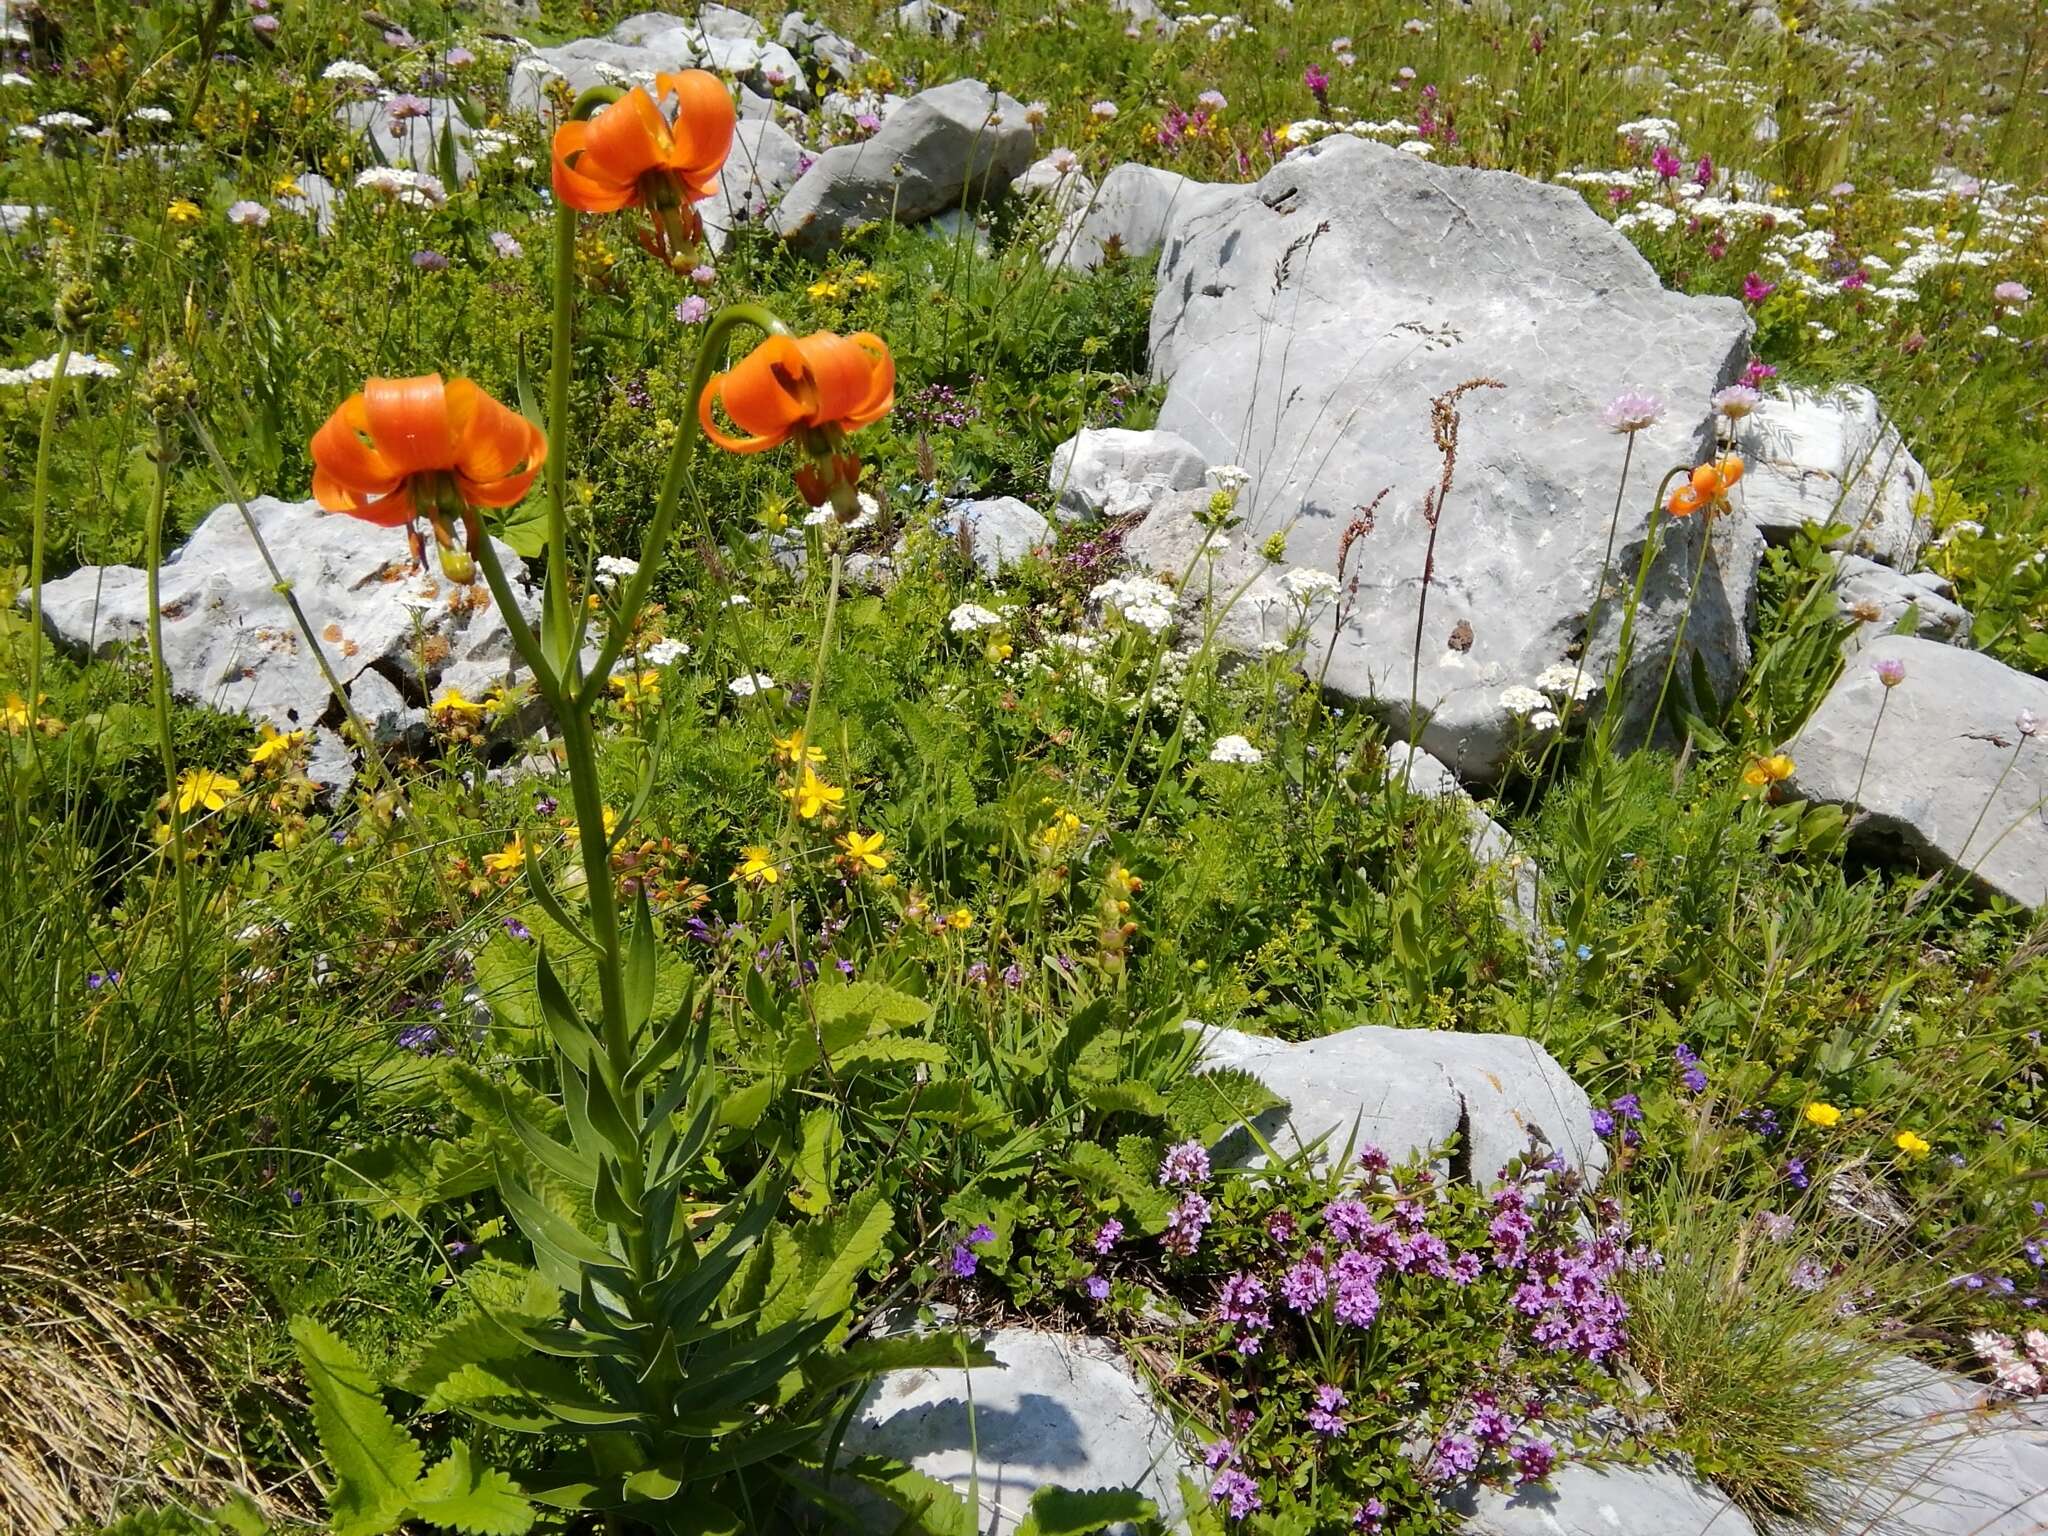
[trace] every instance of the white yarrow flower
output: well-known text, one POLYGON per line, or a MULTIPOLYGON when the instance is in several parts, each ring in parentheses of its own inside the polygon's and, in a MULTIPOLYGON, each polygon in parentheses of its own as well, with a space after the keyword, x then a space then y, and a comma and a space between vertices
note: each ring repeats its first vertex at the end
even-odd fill
POLYGON ((728 685, 729 691, 737 697, 748 698, 774 689, 777 685, 772 676, 762 673, 754 673, 735 678, 728 685))
POLYGON ((1528 716, 1549 709, 1549 700, 1543 693, 1534 688, 1517 684, 1503 689, 1499 696, 1499 705, 1517 715, 1528 716))
POLYGON ((1212 746, 1209 756, 1210 761, 1220 763, 1255 765, 1263 763, 1263 753, 1241 734, 1230 734, 1219 738, 1212 746))
POLYGON ((949 627, 954 634, 966 634, 980 629, 998 627, 1002 622, 1001 616, 985 607, 970 602, 958 605, 950 613, 948 619, 949 627))

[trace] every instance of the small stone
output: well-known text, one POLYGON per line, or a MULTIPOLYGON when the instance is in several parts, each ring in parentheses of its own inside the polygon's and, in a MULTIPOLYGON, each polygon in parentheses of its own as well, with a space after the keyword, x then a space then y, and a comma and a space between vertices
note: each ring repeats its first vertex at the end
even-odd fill
POLYGON ((1091 518, 1103 514, 1118 483, 1159 492, 1196 490, 1204 486, 1208 462, 1190 442, 1172 432, 1108 428, 1085 429, 1059 446, 1052 455, 1049 482, 1061 513, 1071 518, 1091 518))
POLYGON ((1823 393, 1792 389, 1785 397, 1767 396, 1740 425, 1738 440, 1748 469, 1739 491, 1742 508, 1769 540, 1783 542, 1800 526, 1849 525, 1839 547, 1900 569, 1910 567, 1930 529, 1917 507, 1931 492, 1931 481, 1866 388, 1850 386, 1823 393))
POLYGON ((1051 522, 1017 497, 973 500, 950 507, 934 520, 934 529, 950 538, 959 538, 963 527, 974 564, 992 581, 1038 549, 1054 541, 1051 522))

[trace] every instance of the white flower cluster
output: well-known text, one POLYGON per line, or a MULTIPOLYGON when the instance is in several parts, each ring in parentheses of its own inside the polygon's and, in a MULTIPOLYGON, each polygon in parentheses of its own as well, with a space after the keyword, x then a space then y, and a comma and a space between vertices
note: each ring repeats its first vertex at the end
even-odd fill
POLYGON ((505 132, 486 128, 474 131, 470 140, 470 148, 473 158, 479 162, 490 159, 512 147, 518 142, 516 136, 505 132))
POLYGON ((1279 586, 1295 602, 1305 610, 1311 610, 1333 599, 1339 591, 1339 583, 1336 577, 1322 570, 1308 567, 1294 567, 1279 579, 1279 586))
POLYGON ((58 111, 45 114, 38 118, 38 123, 47 130, 84 132, 93 129, 92 120, 78 113, 67 111, 58 111))
POLYGON ((1598 685, 1597 680, 1574 663, 1559 662, 1545 669, 1536 679, 1536 688, 1547 694, 1582 701, 1591 695, 1598 685))
POLYGON ((1680 126, 1670 118, 1646 117, 1618 125, 1616 129, 1617 136, 1638 141, 1651 146, 1674 145, 1680 142, 1680 126))
POLYGON ((1154 636, 1161 635, 1171 627, 1176 596, 1171 588, 1153 579, 1144 577, 1118 577, 1101 583, 1090 592, 1090 601, 1101 604, 1105 612, 1111 613, 1154 636))
POLYGON ((1276 133, 1276 137, 1284 144, 1296 146, 1307 144, 1336 133, 1347 133, 1360 137, 1380 139, 1405 139, 1414 132, 1414 122, 1403 119, 1393 119, 1377 123, 1366 121, 1339 123, 1318 119, 1303 119, 1290 123, 1276 133))
POLYGON ((657 667, 666 667, 691 654, 691 647, 685 642, 671 638, 664 638, 647 646, 641 655, 648 664, 657 667))
POLYGON ((1001 615, 983 606, 969 602, 956 606, 948 616, 949 629, 955 634, 967 634, 981 629, 998 627, 1004 622, 1001 615))
POLYGON ((326 81, 377 87, 381 87, 381 80, 374 70, 365 65, 351 59, 338 59, 328 65, 322 72, 321 78, 326 81))
POLYGON ((773 690, 777 685, 772 676, 764 673, 745 674, 734 679, 728 685, 729 690, 735 697, 748 698, 773 690))
POLYGON ((1499 696, 1499 702, 1502 707, 1517 715, 1528 716, 1548 709, 1550 701, 1542 691, 1522 684, 1515 684, 1503 689, 1499 696))
POLYGON ((1263 763, 1263 753, 1241 734, 1230 734, 1221 737, 1213 744, 1209 754, 1209 760, 1218 763, 1250 765, 1263 763))
POLYGON ((389 166, 379 166, 364 170, 358 175, 354 184, 356 189, 371 191, 389 201, 430 209, 438 209, 446 206, 447 192, 440 180, 431 174, 389 166))
MULTIPOLYGON (((53 354, 19 369, 0 369, 0 387, 47 382, 56 377, 58 357, 53 354)), ((121 369, 113 363, 89 353, 72 353, 65 367, 65 377, 120 377, 121 369)))
POLYGON ((601 590, 610 590, 620 579, 628 579, 638 573, 639 561, 627 557, 604 555, 597 559, 592 583, 601 590))
POLYGON ((174 114, 167 109, 153 106, 144 106, 136 109, 129 114, 129 121, 133 122, 156 125, 168 125, 174 121, 174 114))

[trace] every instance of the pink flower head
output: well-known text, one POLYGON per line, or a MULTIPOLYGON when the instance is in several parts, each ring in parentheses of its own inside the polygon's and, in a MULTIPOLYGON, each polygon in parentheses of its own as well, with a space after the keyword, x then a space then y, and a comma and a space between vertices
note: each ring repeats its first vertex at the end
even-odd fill
POLYGON ((1746 275, 1742 285, 1742 296, 1745 302, 1752 305, 1760 304, 1776 290, 1777 285, 1765 281, 1756 273, 1752 271, 1746 275))
POLYGON ((1872 668, 1882 685, 1887 689, 1895 688, 1904 681, 1906 674, 1906 667, 1903 659, 1893 656, 1876 658, 1872 664, 1872 668))

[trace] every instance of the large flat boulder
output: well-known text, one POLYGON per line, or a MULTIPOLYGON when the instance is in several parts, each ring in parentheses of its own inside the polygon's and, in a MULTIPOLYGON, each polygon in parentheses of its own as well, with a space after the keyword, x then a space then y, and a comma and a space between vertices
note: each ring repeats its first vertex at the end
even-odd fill
MULTIPOLYGON (((1427 536, 1422 504, 1444 469, 1431 432, 1430 399, 1480 375, 1505 384, 1464 397, 1454 489, 1442 511, 1416 690, 1423 747, 1469 780, 1499 772, 1521 722, 1500 694, 1569 659, 1585 634, 1622 464, 1623 442, 1602 424, 1603 406, 1622 389, 1655 390, 1674 406, 1635 440, 1634 479, 1622 509, 1611 583, 1626 589, 1642 550, 1656 479, 1666 465, 1698 462, 1712 446, 1708 398, 1746 363, 1750 325, 1735 301, 1668 293, 1636 250, 1570 190, 1503 174, 1438 165, 1344 134, 1297 153, 1260 179, 1179 220, 1162 259, 1151 329, 1154 371, 1168 386, 1158 425, 1189 440, 1208 462, 1248 469, 1231 567, 1217 572, 1218 591, 1252 573, 1267 537, 1284 532, 1286 562, 1334 573, 1345 530, 1384 487, 1389 493, 1346 573, 1359 576, 1327 676, 1336 692, 1374 704, 1405 737, 1427 536)), ((1671 526, 1651 566, 1623 700, 1625 724, 1643 731, 1673 646, 1703 536, 1714 538, 1686 637, 1724 698, 1746 667, 1759 537, 1738 510, 1710 525, 1698 517, 1671 526)), ((1603 678, 1619 634, 1622 603, 1603 605, 1587 672, 1603 678)), ((1339 608, 1330 606, 1306 650, 1319 659, 1339 608)))
POLYGON ((1891 845, 1925 867, 1963 869, 1982 887, 2028 906, 2048 906, 2048 682, 1973 651, 1916 637, 1882 636, 1867 642, 1785 750, 1797 764, 1787 792, 1808 800, 1847 804, 1862 813, 1855 836, 1891 845), (1886 658, 1904 663, 1905 678, 1887 692, 1874 664, 1886 658), (2043 734, 2025 740, 2016 721, 2029 710, 2043 734))
POLYGON ((1786 539, 1800 526, 1845 525, 1850 531, 1838 540, 1839 547, 1899 569, 1910 567, 1931 528, 1922 499, 1931 493, 1931 482, 1867 388, 1847 386, 1824 392, 1794 389, 1765 399, 1740 423, 1739 440, 1749 470, 1742 487, 1743 509, 1769 539, 1786 539))
POLYGON ((1112 169, 1098 186, 1091 186, 1068 206, 1061 227, 1047 243, 1043 254, 1051 265, 1073 271, 1092 270, 1113 256, 1150 262, 1168 246, 1180 222, 1236 196, 1237 188, 1197 181, 1157 166, 1128 162, 1112 169))
POLYGON ((1721 1492, 1682 1466, 1670 1464, 1590 1466, 1582 1462, 1563 1462, 1545 1483, 1512 1490, 1480 1486, 1446 1500, 1463 1515, 1462 1528, 1470 1536, 1757 1536, 1754 1524, 1721 1492))
MULTIPOLYGON (((485 587, 457 585, 413 565, 404 534, 305 503, 259 497, 248 506, 345 690, 361 690, 365 722, 397 735, 419 718, 406 712, 453 686, 474 700, 511 675, 515 659, 510 634, 485 587)), ((339 724, 339 710, 236 507, 228 503, 211 512, 160 570, 165 657, 172 687, 180 697, 285 729, 339 724)), ((56 641, 89 655, 147 643, 147 579, 140 567, 86 566, 44 586, 44 625, 56 641)), ((538 620, 539 596, 517 589, 528 621, 538 620)), ((508 546, 496 544, 499 558, 515 571, 520 563, 508 546)))
MULTIPOLYGON (((983 1340, 1002 1369, 933 1369, 908 1369, 884 1373, 869 1386, 844 1436, 845 1454, 893 1457, 948 1485, 977 1506, 975 1529, 987 1536, 1004 1536, 1018 1528, 1033 1493, 1046 1484, 1072 1489, 1133 1488, 1152 1499, 1169 1525, 1180 1517, 1179 1479, 1198 1470, 1179 1444, 1169 1419, 1111 1342, 1013 1327, 996 1330, 983 1340)), ((893 1530, 893 1522, 876 1521, 875 1531, 893 1530)))
POLYGON ((776 202, 799 177, 805 153, 798 141, 770 118, 748 118, 737 124, 730 153, 720 173, 718 190, 698 206, 707 242, 714 253, 723 251, 735 226, 765 224, 776 202))
POLYGON ((844 232, 857 225, 888 220, 910 225, 948 209, 1001 196, 1033 160, 1034 135, 1021 102, 976 80, 962 79, 918 93, 892 111, 871 139, 833 146, 818 157, 785 196, 776 214, 776 227, 793 248, 814 259, 828 254, 844 232))
MULTIPOLYGON (((1606 1168, 1606 1148, 1593 1131, 1589 1097, 1542 1047, 1525 1038, 1364 1025, 1296 1044, 1215 1027, 1203 1028, 1202 1064, 1246 1070, 1287 1103, 1256 1118, 1257 1131, 1283 1156, 1321 1141, 1325 1158, 1336 1158, 1348 1142, 1376 1145, 1397 1163, 1419 1153, 1437 1157, 1455 1136, 1462 1142, 1447 1168, 1483 1188, 1495 1182, 1510 1161, 1539 1145, 1595 1180, 1606 1168)), ((1216 1149, 1220 1161, 1253 1168, 1263 1164, 1257 1145, 1242 1129, 1228 1134, 1216 1149)))
POLYGON ((697 67, 730 76, 759 91, 772 91, 777 84, 801 94, 805 77, 790 50, 765 36, 759 24, 743 13, 715 4, 702 7, 702 21, 658 12, 641 13, 618 23, 606 37, 574 39, 558 46, 535 49, 514 63, 508 86, 509 109, 549 118, 554 114, 549 92, 559 82, 573 96, 593 86, 649 84, 657 73, 697 67))

